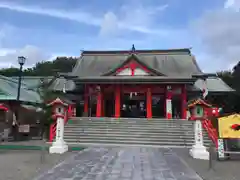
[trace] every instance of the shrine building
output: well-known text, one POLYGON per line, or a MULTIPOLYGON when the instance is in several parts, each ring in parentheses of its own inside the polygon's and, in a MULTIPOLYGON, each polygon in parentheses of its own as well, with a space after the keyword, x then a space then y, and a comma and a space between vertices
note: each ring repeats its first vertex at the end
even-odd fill
POLYGON ((210 95, 218 93, 226 93, 234 91, 214 74, 204 74, 199 67, 195 58, 191 53, 190 49, 149 50, 136 50, 133 44, 132 50, 126 51, 83 51, 72 72, 66 73, 60 73, 60 79, 55 81, 55 86, 61 86, 70 96, 71 92, 76 97, 78 96, 81 102, 82 109, 79 116, 104 117, 111 117, 118 118, 122 117, 131 118, 135 117, 151 119, 152 118, 165 118, 170 119, 174 118, 187 119, 187 101, 193 97, 200 96, 204 92, 210 95))

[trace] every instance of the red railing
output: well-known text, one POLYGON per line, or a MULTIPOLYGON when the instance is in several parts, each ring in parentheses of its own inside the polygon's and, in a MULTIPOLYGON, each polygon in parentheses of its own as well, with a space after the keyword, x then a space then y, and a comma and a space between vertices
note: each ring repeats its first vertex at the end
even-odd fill
POLYGON ((216 129, 214 128, 210 120, 206 119, 202 121, 203 127, 207 131, 208 135, 211 139, 217 148, 218 146, 218 137, 216 129))
POLYGON ((54 138, 56 135, 56 125, 57 125, 56 121, 50 125, 50 129, 49 132, 50 130, 49 135, 49 142, 52 142, 54 138))

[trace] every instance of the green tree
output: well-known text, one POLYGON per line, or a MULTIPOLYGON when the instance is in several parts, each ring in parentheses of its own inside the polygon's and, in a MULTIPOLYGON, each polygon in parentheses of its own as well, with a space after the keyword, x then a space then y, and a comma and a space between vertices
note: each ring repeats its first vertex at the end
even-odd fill
MULTIPOLYGON (((70 72, 76 63, 77 59, 78 58, 72 57, 57 57, 55 60, 51 61, 44 61, 36 63, 36 64, 34 67, 25 69, 23 72, 23 75, 26 76, 52 76, 56 74, 56 72, 70 72)), ((0 74, 6 76, 18 76, 19 74, 19 70, 18 68, 10 67, 12 68, 8 68, 0 69, 0 74)))
POLYGON ((39 86, 37 90, 41 98, 42 102, 40 106, 41 110, 42 110, 41 115, 41 123, 42 131, 41 129, 42 135, 42 139, 46 138, 47 139, 49 138, 49 134, 50 126, 53 122, 52 115, 52 111, 51 107, 48 106, 47 103, 54 98, 54 92, 53 92, 48 89, 48 85, 47 83, 43 83, 46 81, 42 81, 44 82, 39 86))

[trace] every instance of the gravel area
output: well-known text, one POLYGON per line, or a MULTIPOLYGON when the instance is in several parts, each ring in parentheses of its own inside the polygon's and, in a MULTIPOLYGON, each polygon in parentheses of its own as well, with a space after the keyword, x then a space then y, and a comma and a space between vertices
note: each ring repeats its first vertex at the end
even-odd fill
POLYGON ((202 180, 239 180, 240 178, 240 172, 239 168, 240 164, 240 155, 232 155, 232 159, 223 161, 218 161, 215 156, 214 158, 213 156, 212 167, 214 168, 209 168, 209 161, 203 160, 196 160, 189 156, 188 151, 187 149, 174 149, 175 152, 193 169, 204 179, 202 180))
POLYGON ((19 151, 14 150, 8 151, 10 150, 6 151, 1 150, 0 153, 0 180, 33 180, 37 175, 42 173, 49 169, 50 169, 55 165, 75 154, 77 154, 74 152, 68 152, 62 155, 49 154, 48 152, 38 151, 25 151, 27 150, 19 151))

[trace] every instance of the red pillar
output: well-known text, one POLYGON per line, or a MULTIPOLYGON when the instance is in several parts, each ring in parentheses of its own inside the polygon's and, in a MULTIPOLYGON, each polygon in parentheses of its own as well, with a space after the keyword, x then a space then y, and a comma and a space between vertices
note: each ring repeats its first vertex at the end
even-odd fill
POLYGON ((182 100, 182 119, 187 119, 187 109, 186 111, 187 107, 186 108, 187 104, 187 97, 186 86, 185 84, 182 88, 181 98, 182 100))
POLYGON ((101 101, 102 105, 102 117, 106 116, 105 115, 105 93, 102 92, 102 97, 101 101))
POLYGON ((96 117, 101 117, 102 115, 102 94, 101 89, 100 87, 99 92, 97 92, 97 98, 96 113, 96 117))
POLYGON ((152 95, 151 88, 148 88, 147 91, 147 117, 148 119, 152 118, 152 95))
POLYGON ((172 119, 172 91, 171 86, 167 86, 166 93, 166 118, 168 119, 172 119))
POLYGON ((119 118, 121 114, 121 104, 120 100, 121 96, 121 90, 119 84, 117 87, 116 85, 115 94, 115 118, 119 118))
POLYGON ((88 100, 89 94, 89 90, 88 86, 85 85, 84 98, 84 114, 87 114, 88 117, 88 102, 89 98, 88 100))

